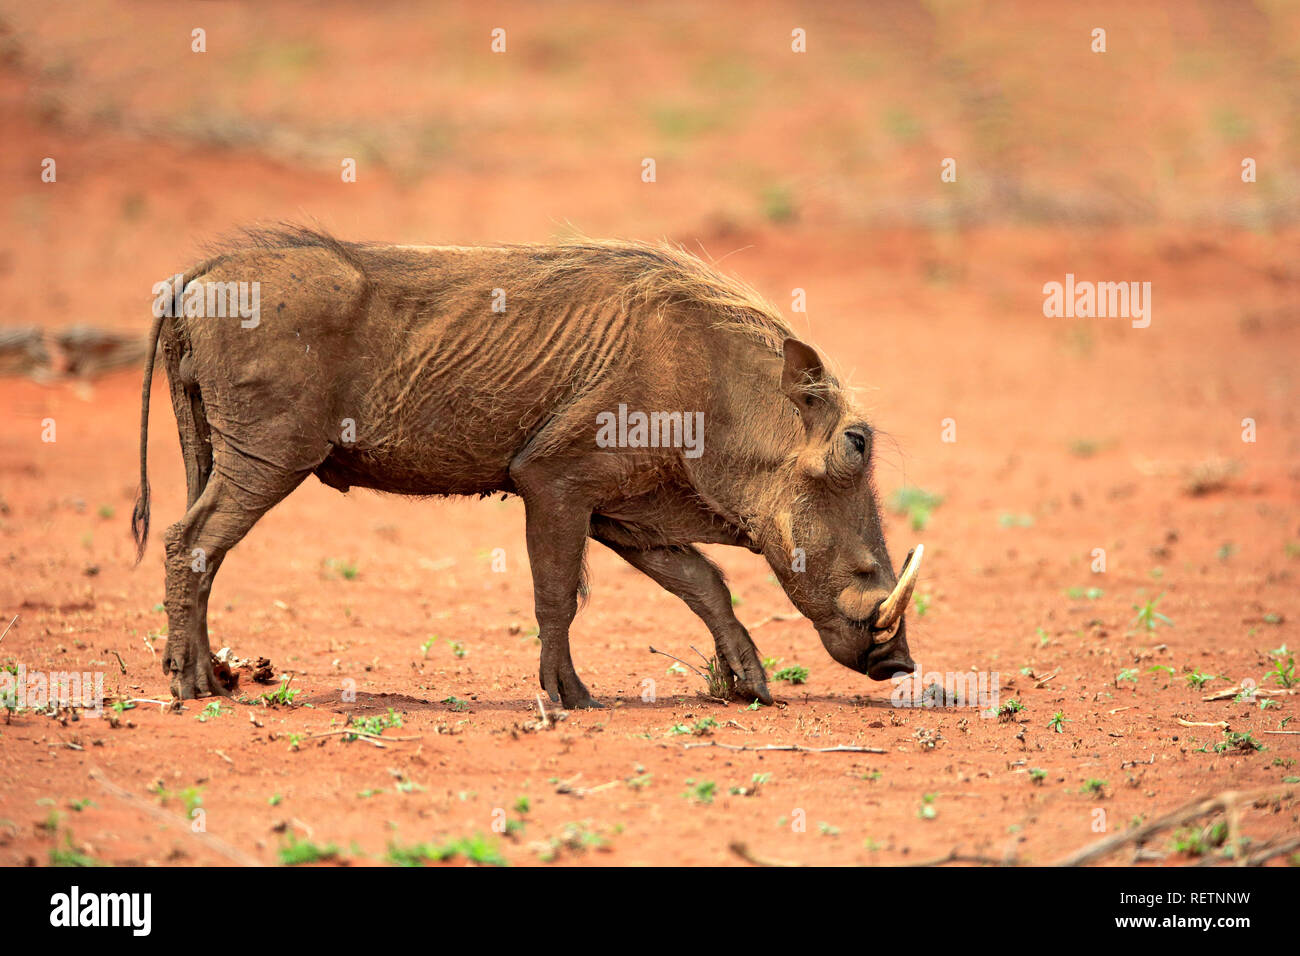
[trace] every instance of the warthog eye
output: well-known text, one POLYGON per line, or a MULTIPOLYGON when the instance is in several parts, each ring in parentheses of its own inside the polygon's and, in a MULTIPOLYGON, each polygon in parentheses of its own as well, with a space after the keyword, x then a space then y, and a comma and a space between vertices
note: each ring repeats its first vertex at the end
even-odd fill
POLYGON ((845 437, 850 456, 864 457, 866 452, 866 438, 862 433, 851 430, 845 432, 845 437))

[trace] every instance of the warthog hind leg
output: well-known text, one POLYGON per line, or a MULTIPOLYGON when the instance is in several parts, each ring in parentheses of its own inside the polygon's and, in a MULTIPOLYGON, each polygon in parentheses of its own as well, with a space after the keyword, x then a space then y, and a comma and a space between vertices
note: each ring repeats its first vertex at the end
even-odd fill
POLYGON ((164 536, 166 551, 166 606, 169 624, 168 637, 162 660, 163 673, 169 676, 172 696, 183 699, 230 695, 213 674, 206 618, 211 584, 227 552, 246 535, 258 519, 301 481, 301 476, 277 476, 279 480, 257 484, 274 489, 260 494, 251 494, 217 471, 182 520, 168 528, 164 536))
POLYGON ((592 508, 568 487, 568 482, 555 477, 544 462, 529 461, 526 450, 511 464, 511 476, 525 505, 527 547, 533 580, 535 608, 541 645, 539 678, 542 687, 553 701, 561 702, 568 709, 602 707, 591 695, 576 673, 570 653, 569 628, 577 612, 579 592, 583 587, 583 563, 592 508))

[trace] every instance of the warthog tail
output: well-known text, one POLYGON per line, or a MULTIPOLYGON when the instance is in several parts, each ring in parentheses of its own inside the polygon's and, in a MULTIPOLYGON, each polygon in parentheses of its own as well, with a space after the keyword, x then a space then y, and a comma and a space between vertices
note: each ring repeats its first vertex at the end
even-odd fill
POLYGON ((150 397, 156 355, 161 328, 165 319, 164 315, 155 317, 151 328, 146 355, 142 390, 142 405, 140 431, 140 483, 132 515, 131 528, 137 550, 135 562, 137 566, 143 558, 149 530, 150 518, 150 489, 147 470, 147 441, 149 421, 150 397))

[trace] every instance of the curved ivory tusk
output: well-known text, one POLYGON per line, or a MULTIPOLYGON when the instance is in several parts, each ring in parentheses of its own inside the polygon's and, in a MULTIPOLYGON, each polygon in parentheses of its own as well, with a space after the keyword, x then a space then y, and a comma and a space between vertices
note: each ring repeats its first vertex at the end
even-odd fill
POLYGON ((893 638, 893 626, 901 620, 905 612, 916 584, 924 552, 924 546, 919 544, 909 554, 895 587, 891 593, 880 605, 873 628, 880 633, 874 638, 874 643, 884 643, 893 638))

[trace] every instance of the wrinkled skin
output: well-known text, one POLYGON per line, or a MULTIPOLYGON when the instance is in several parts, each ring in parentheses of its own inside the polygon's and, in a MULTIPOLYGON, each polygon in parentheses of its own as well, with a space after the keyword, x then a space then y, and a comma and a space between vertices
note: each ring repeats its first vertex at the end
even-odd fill
MULTIPOLYGON (((730 695, 772 703, 758 650, 735 614, 724 578, 696 545, 729 544, 763 554, 792 602, 811 621, 834 660, 879 681, 913 669, 901 621, 887 643, 875 643, 877 609, 895 583, 871 479, 871 430, 810 347, 793 338, 780 315, 753 293, 678 250, 624 243, 456 248, 358 245, 303 231, 259 235, 186 273, 183 287, 201 292, 204 283, 257 281, 261 291, 261 319, 251 328, 232 317, 164 317, 155 321, 186 462, 189 510, 164 534, 169 638, 162 662, 175 697, 190 698, 225 693, 212 672, 206 622, 208 595, 223 558, 263 514, 311 475, 342 491, 357 486, 408 495, 518 494, 523 500, 541 650, 539 676, 546 693, 567 707, 598 706, 573 668, 568 635, 584 587, 583 560, 589 539, 601 542, 687 604, 709 629, 730 695), (701 413, 704 444, 692 455, 680 447, 608 447, 597 440, 598 416, 624 405, 635 410, 701 413), (509 309, 494 314, 489 291, 506 290, 509 309)), ((132 525, 142 554, 148 528, 149 492, 145 466, 152 349, 142 407, 141 490, 132 525)))

